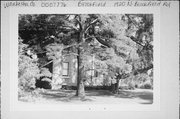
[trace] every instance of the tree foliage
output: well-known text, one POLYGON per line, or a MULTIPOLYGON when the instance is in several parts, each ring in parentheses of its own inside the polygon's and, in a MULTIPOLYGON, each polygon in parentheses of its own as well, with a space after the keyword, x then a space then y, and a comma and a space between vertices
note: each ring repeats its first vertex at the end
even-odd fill
POLYGON ((61 59, 68 55, 73 55, 77 57, 78 64, 77 79, 77 95, 84 95, 84 77, 87 71, 92 69, 92 64, 94 65, 93 70, 100 72, 106 76, 112 84, 118 83, 118 81, 124 77, 127 77, 130 73, 134 73, 134 75, 145 72, 152 68, 153 68, 153 44, 152 46, 153 38, 153 16, 150 14, 120 14, 122 15, 116 14, 59 14, 61 15, 53 14, 33 14, 29 15, 19 15, 19 34, 22 39, 24 39, 23 43, 28 44, 28 48, 32 48, 32 51, 36 53, 39 59, 45 59, 44 62, 40 62, 39 66, 43 67, 54 60, 61 59))
POLYGON ((33 55, 35 54, 32 54, 28 53, 28 50, 27 45, 26 45, 22 43, 22 39, 20 37, 19 39, 19 48, 18 53, 19 53, 18 57, 19 55, 18 66, 19 67, 18 74, 19 84, 18 84, 20 91, 19 89, 20 93, 22 91, 28 91, 32 88, 35 88, 35 83, 37 78, 39 78, 40 74, 40 72, 37 61, 39 59, 34 58, 33 55))

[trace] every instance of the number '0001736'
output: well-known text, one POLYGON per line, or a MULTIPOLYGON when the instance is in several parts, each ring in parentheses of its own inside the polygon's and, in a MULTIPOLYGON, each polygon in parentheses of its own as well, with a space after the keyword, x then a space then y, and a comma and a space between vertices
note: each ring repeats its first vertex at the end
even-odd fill
POLYGON ((42 2, 41 5, 41 7, 65 7, 67 5, 63 2, 42 2))

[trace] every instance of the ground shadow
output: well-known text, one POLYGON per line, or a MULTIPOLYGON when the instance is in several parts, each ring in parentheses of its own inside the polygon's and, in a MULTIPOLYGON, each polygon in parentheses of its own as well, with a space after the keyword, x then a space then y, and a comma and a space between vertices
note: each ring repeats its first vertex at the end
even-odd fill
POLYGON ((75 96, 75 90, 46 90, 46 91, 41 93, 41 96, 46 99, 48 100, 52 100, 65 102, 78 101, 92 101, 92 100, 86 97, 79 97, 75 96))
POLYGON ((107 90, 89 90, 85 92, 86 94, 86 96, 102 96, 100 97, 105 96, 111 96, 115 95, 111 92, 107 90))
POLYGON ((76 90, 47 90, 41 93, 42 97, 48 100, 61 101, 66 102, 83 101, 96 101, 91 98, 94 97, 111 97, 109 96, 116 98, 123 98, 132 99, 137 98, 146 101, 140 104, 152 104, 153 102, 153 92, 145 91, 136 92, 129 90, 122 90, 117 93, 119 94, 113 94, 111 91, 107 90, 87 90, 86 93, 86 97, 80 98, 76 96, 75 97, 76 90))
POLYGON ((153 102, 153 92, 146 91, 138 92, 128 91, 123 90, 119 91, 119 94, 117 95, 115 95, 115 97, 120 98, 137 98, 147 101, 146 103, 140 103, 143 104, 152 104, 153 102))

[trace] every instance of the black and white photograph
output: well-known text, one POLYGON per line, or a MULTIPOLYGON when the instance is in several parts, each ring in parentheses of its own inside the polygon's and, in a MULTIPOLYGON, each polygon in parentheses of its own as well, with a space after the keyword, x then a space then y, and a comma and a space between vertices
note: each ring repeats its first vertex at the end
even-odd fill
POLYGON ((48 0, 35 0, 31 1, 1 1, 1 51, 0 55, 1 59, 0 84, 1 91, 0 93, 1 97, 0 102, 1 104, 0 115, 2 119, 92 119, 177 119, 179 118, 179 58, 179 6, 178 1, 172 1, 126 0, 48 0))
POLYGON ((153 38, 154 30, 153 14, 19 14, 18 17, 18 101, 25 103, 30 103, 67 104, 136 104, 149 105, 153 104, 153 53, 153 38))

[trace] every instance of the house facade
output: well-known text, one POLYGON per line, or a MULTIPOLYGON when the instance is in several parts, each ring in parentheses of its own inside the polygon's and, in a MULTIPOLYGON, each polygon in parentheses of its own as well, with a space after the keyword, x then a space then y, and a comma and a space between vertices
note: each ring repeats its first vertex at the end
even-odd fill
POLYGON ((62 87, 64 85, 76 86, 77 84, 77 58, 75 56, 71 55, 70 55, 68 56, 67 56, 63 59, 59 59, 54 61, 53 63, 53 67, 52 84, 52 89, 58 89, 62 87))
MULTIPOLYGON (((53 67, 52 84, 52 89, 58 89, 62 88, 63 85, 68 86, 77 86, 77 57, 73 55, 68 55, 63 59, 59 59, 53 62, 53 67)), ((106 85, 108 84, 106 76, 104 75, 100 72, 95 71, 93 65, 94 65, 92 61, 93 60, 93 56, 92 59, 89 59, 90 63, 92 63, 92 70, 85 72, 85 74, 84 78, 86 78, 84 83, 85 83, 86 86, 99 86, 106 85)))

